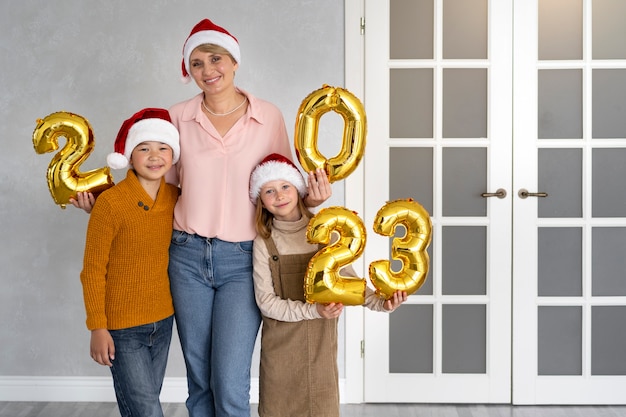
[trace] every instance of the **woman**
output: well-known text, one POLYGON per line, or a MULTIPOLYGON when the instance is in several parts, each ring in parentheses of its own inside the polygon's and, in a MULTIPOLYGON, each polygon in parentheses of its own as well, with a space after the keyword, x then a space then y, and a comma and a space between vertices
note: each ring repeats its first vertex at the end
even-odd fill
MULTIPOLYGON (((180 185, 182 192, 174 211, 174 230, 171 243, 169 271, 177 325, 187 369, 189 396, 187 402, 190 417, 225 416, 250 416, 249 400, 251 359, 260 321, 260 314, 254 298, 252 271, 252 242, 256 235, 254 220, 254 206, 247 195, 250 173, 266 155, 273 153, 291 155, 289 140, 282 114, 277 107, 235 86, 234 78, 241 61, 238 40, 225 29, 205 18, 193 28, 183 47, 182 73, 185 81, 193 79, 201 92, 193 98, 173 106, 170 110, 173 124, 180 130, 181 156, 175 170, 171 170, 168 181, 180 185)), ((309 173, 307 205, 311 207, 319 205, 331 195, 331 188, 324 170, 309 173)))
MULTIPOLYGON (((180 186, 182 191, 174 211, 174 228, 170 248, 169 273, 177 327, 186 364, 189 395, 186 404, 190 417, 250 417, 249 399, 251 358, 261 318, 254 297, 252 271, 252 242, 256 235, 254 223, 254 206, 248 196, 249 177, 254 167, 267 155, 273 153, 291 155, 289 139, 282 114, 277 107, 235 86, 234 78, 241 61, 238 40, 226 30, 205 18, 193 28, 183 47, 182 73, 184 82, 194 80, 201 92, 193 98, 175 105, 169 110, 173 123, 179 131, 181 152, 179 161, 166 177, 168 182, 180 186)), ((308 174, 306 206, 315 207, 330 197, 331 187, 323 168, 308 174)), ((71 201, 74 206, 89 212, 95 200, 91 193, 78 193, 76 200, 71 201)))

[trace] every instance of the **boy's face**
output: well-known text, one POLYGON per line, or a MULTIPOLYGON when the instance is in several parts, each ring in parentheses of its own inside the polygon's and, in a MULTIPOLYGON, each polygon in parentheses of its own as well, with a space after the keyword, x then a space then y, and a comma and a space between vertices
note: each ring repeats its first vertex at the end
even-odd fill
POLYGON ((159 180, 172 167, 173 153, 172 149, 169 145, 156 141, 146 141, 138 144, 131 153, 130 162, 137 175, 147 180, 159 180))

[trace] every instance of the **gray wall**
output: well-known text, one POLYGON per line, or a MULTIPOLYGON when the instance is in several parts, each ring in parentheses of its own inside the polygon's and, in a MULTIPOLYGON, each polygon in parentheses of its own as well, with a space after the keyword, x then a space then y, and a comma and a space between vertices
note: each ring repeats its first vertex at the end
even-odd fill
MULTIPOLYGON (((297 109, 307 94, 325 84, 343 85, 343 2, 334 0, 237 0, 219 1, 185 0, 66 0, 62 2, 45 0, 7 1, 0 4, 0 136, 3 147, 0 157, 0 220, 2 227, 0 246, 0 376, 108 376, 108 371, 89 358, 89 340, 79 278, 88 215, 71 207, 63 210, 53 202, 46 183, 46 171, 53 154, 37 155, 33 148, 32 135, 37 119, 60 110, 81 114, 91 122, 95 136, 95 150, 82 167, 82 171, 102 167, 122 121, 142 107, 166 107, 198 93, 197 86, 180 84, 181 47, 193 25, 206 16, 227 28, 240 40, 242 60, 236 79, 237 85, 278 105, 282 110, 292 139, 297 109)), ((337 123, 331 117, 322 119, 320 131, 320 149, 326 154, 334 149, 337 123)), ((179 345, 175 338, 167 376, 185 376, 179 345)), ((334 194, 328 205, 343 205, 343 184, 334 184, 334 194)), ((115 180, 123 179, 124 172, 113 171, 115 180)))

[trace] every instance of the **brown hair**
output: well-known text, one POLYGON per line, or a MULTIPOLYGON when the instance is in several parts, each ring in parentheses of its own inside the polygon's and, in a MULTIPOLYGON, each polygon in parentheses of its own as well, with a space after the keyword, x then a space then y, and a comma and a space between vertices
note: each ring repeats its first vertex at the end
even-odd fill
MULTIPOLYGON (((270 237, 271 233, 272 226, 272 222, 274 217, 263 205, 260 197, 257 197, 255 217, 255 225, 257 232, 261 237, 266 239, 270 237)), ((306 207, 302 198, 298 196, 298 206, 302 215, 310 219, 315 215, 306 207)))

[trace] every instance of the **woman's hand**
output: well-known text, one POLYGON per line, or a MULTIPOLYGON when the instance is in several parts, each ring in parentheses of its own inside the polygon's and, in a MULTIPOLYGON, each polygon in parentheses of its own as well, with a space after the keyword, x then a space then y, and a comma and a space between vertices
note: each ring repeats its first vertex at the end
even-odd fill
POLYGON ((395 310, 398 307, 404 302, 406 301, 408 297, 406 291, 397 291, 393 293, 392 297, 384 302, 383 307, 386 311, 390 312, 395 310))
POLYGON ((93 194, 88 192, 78 192, 76 199, 70 197, 69 202, 75 207, 83 210, 87 213, 90 213, 92 209, 95 202, 95 198, 93 194))
POLYGON ((317 207, 329 198, 332 194, 332 189, 327 175, 323 168, 318 168, 314 171, 309 172, 307 188, 308 194, 305 199, 305 203, 307 207, 317 207))
POLYGON ((338 318, 341 314, 343 310, 344 305, 340 303, 336 303, 322 304, 316 303, 316 307, 318 312, 322 318, 329 319, 338 318))

